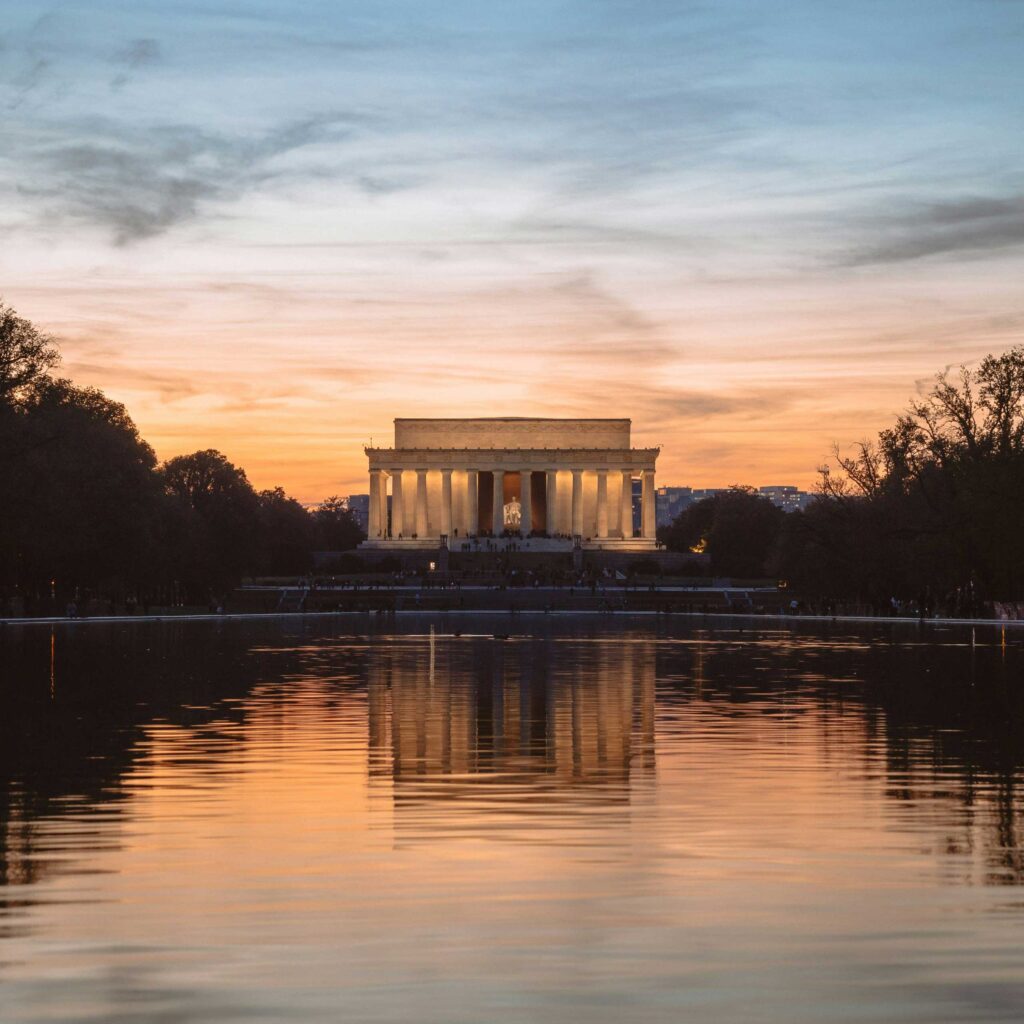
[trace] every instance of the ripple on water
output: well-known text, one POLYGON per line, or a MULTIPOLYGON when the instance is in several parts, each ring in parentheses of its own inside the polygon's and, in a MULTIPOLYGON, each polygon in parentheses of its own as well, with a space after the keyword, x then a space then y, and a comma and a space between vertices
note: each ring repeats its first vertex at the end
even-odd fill
POLYGON ((490 623, 464 619, 448 631, 411 621, 409 631, 301 623, 167 624, 63 630, 9 631, 1 637, 0 1016, 4 1021, 289 1020, 358 1021, 888 1021, 1017 1020, 1024 1001, 1023 902, 1011 896, 1024 879, 1020 784, 1024 750, 1020 644, 989 633, 892 625, 692 628, 680 622, 517 621, 500 641, 490 623))

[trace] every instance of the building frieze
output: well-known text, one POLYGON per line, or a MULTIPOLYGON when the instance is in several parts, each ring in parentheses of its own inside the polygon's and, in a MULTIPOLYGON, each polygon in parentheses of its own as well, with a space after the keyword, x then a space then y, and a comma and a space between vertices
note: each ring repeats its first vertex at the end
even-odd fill
POLYGON ((526 449, 466 448, 367 448, 365 452, 371 469, 393 470, 440 469, 491 471, 497 469, 512 471, 527 469, 532 471, 555 470, 630 469, 635 470, 654 469, 660 448, 631 449, 549 448, 526 449))

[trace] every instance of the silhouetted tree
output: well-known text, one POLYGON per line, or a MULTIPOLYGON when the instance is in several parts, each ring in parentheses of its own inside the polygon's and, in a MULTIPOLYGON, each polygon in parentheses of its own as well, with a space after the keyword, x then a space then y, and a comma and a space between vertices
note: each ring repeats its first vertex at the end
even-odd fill
POLYGON ((282 487, 259 491, 260 521, 262 536, 260 570, 275 575, 292 575, 305 573, 312 568, 312 555, 317 539, 317 521, 298 501, 287 496, 282 487))
POLYGON ((660 531, 660 538, 670 550, 708 553, 712 571, 718 575, 738 577, 760 577, 768 571, 768 559, 775 546, 785 513, 774 506, 769 499, 759 495, 751 489, 737 486, 692 504, 682 512, 670 526, 660 531))
POLYGON ((978 601, 1019 599, 1024 593, 1024 532, 1020 528, 1024 494, 1024 346, 998 356, 987 356, 974 371, 962 366, 953 380, 948 373, 938 375, 932 388, 873 443, 862 442, 850 456, 836 455, 839 473, 823 470, 821 499, 802 515, 788 522, 775 556, 776 569, 810 592, 834 594, 878 602, 894 598, 918 601, 922 608, 939 601, 949 612, 977 610, 978 601))
POLYGON ((0 405, 16 403, 37 384, 45 380, 60 361, 59 353, 52 339, 26 320, 17 316, 13 309, 0 302, 0 405))
POLYGON ((169 459, 159 468, 159 475, 169 496, 177 499, 191 514, 190 529, 196 538, 201 565, 191 567, 190 578, 205 577, 212 585, 222 588, 232 584, 247 571, 251 571, 260 562, 260 502, 244 471, 234 465, 221 453, 213 448, 169 459))
POLYGON ((60 358, 53 340, 0 303, 0 610, 13 592, 28 598, 32 608, 60 609, 68 597, 94 591, 113 596, 136 595, 142 601, 179 596, 204 601, 236 583, 243 574, 263 571, 290 574, 309 571, 314 548, 349 549, 362 538, 357 523, 337 498, 326 501, 314 516, 278 488, 256 494, 243 471, 213 449, 172 458, 160 467, 123 406, 91 388, 81 388, 51 375, 60 358))
POLYGON ((333 496, 324 500, 313 510, 318 532, 318 549, 328 551, 344 551, 354 549, 366 536, 354 514, 343 502, 341 498, 333 496))
POLYGON ((122 589, 145 574, 153 538, 152 527, 159 515, 160 493, 153 471, 156 461, 153 451, 141 438, 123 405, 109 400, 97 390, 77 388, 69 382, 38 377, 20 391, 18 411, 5 425, 16 435, 4 473, 5 497, 0 504, 0 554, 8 582, 40 590, 52 582, 61 595, 81 587, 102 585, 122 589))

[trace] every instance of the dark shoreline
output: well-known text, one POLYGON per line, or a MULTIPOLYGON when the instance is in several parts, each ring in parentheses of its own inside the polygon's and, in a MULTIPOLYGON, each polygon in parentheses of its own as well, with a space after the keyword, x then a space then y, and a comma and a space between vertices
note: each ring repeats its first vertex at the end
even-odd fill
POLYGON ((304 612, 200 613, 118 616, 0 618, 0 627, 107 624, 198 622, 235 622, 369 618, 377 622, 397 616, 403 617, 456 615, 470 617, 479 615, 498 616, 513 619, 521 616, 548 617, 597 616, 611 620, 620 620, 636 617, 681 620, 739 620, 752 623, 763 622, 777 624, 828 623, 902 626, 919 628, 929 626, 953 627, 962 626, 1024 629, 1024 621, 983 618, 930 618, 836 615, 680 611, 663 611, 655 609, 622 609, 566 608, 550 609, 534 607, 508 608, 461 608, 412 607, 383 611, 368 608, 304 612))

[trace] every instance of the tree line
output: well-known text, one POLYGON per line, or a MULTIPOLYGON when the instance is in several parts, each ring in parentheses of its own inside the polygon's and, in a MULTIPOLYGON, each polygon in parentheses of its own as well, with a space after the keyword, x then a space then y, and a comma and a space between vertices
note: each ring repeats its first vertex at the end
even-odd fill
MULTIPOLYGON (((0 614, 17 594, 27 610, 60 609, 69 598, 88 594, 144 603, 213 601, 247 575, 297 575, 311 570, 314 551, 349 551, 365 536, 351 512, 335 496, 308 510, 278 487, 256 492, 242 470, 213 448, 159 462, 121 404, 59 376, 60 355, 53 339, 0 303, 0 614)), ((926 612, 975 613, 994 601, 1024 601, 1024 346, 945 374, 888 429, 822 470, 818 496, 805 510, 786 514, 749 488, 736 487, 690 506, 658 536, 670 550, 704 552, 714 576, 778 578, 801 599, 823 606, 854 603, 879 610, 897 602, 926 612)))
POLYGON ((311 569, 314 550, 345 551, 354 548, 364 535, 351 511, 335 496, 308 510, 279 487, 256 491, 242 469, 211 448, 160 462, 123 407, 95 388, 79 387, 57 374, 61 358, 54 340, 0 303, 0 614, 16 599, 28 609, 63 608, 66 601, 90 595, 116 602, 167 603, 173 599, 196 604, 216 600, 246 574, 303 574, 311 569))
POLYGON ((866 609, 912 608, 922 613, 980 614, 993 602, 1024 601, 1024 346, 997 356, 988 356, 975 367, 937 375, 930 390, 872 442, 862 442, 850 456, 836 450, 834 465, 822 468, 817 496, 804 511, 784 513, 748 488, 738 487, 690 506, 660 535, 670 550, 706 552, 714 575, 751 577, 768 575, 785 581, 801 599, 822 606, 856 603, 866 609))

